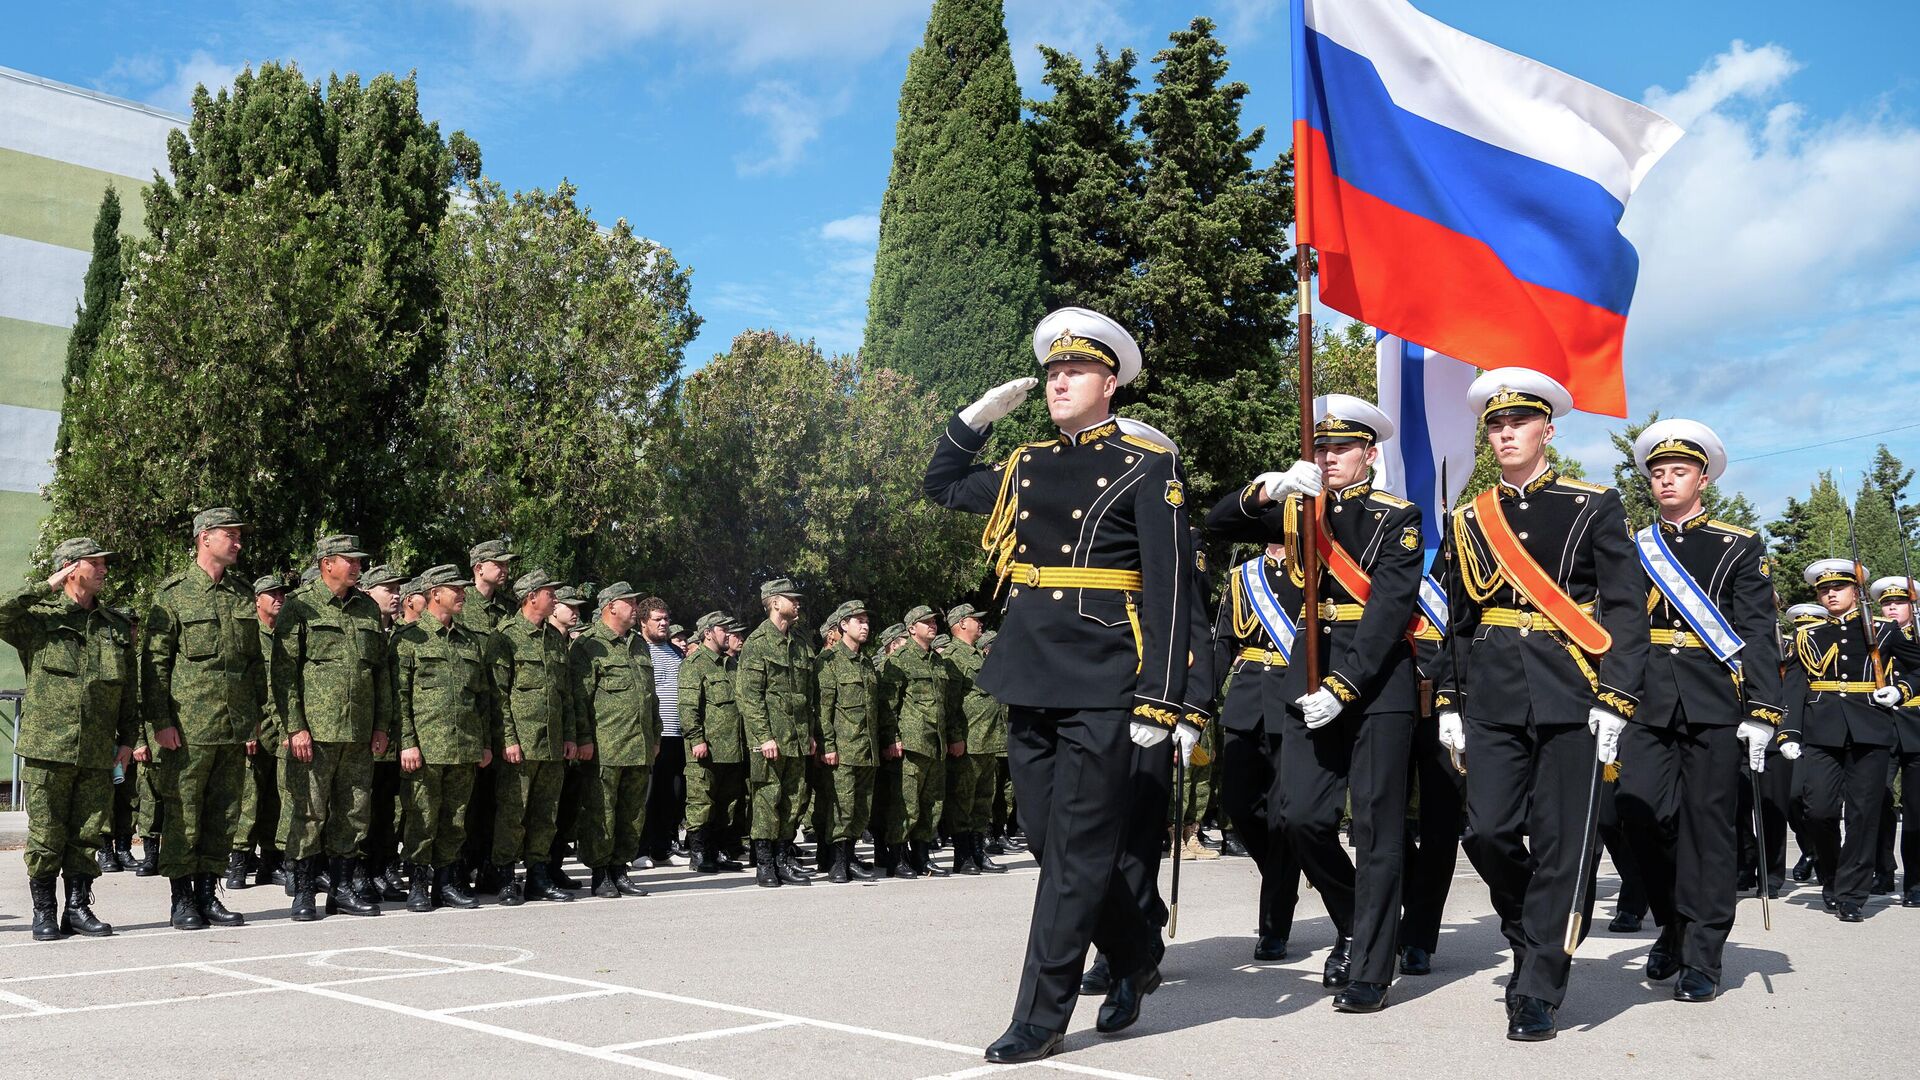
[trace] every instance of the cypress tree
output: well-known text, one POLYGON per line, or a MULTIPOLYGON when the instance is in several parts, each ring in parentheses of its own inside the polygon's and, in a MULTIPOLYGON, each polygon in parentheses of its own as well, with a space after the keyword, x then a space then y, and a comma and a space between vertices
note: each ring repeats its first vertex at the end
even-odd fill
POLYGON ((1043 309, 1040 233, 1031 144, 1020 114, 1021 103, 1000 0, 935 0, 922 46, 912 54, 903 86, 890 181, 883 203, 864 345, 865 364, 906 372, 937 393, 943 406, 959 406, 997 383, 1034 371, 1028 338, 1043 309))
MULTIPOLYGON (((91 259, 86 273, 82 300, 76 311, 76 320, 69 339, 62 387, 64 393, 71 394, 87 375, 92 352, 109 320, 111 307, 119 295, 125 278, 120 259, 121 242, 119 233, 122 211, 117 190, 108 184, 104 192, 93 230, 91 259)), ((56 438, 55 460, 57 464, 64 455, 69 443, 68 421, 63 414, 56 438)))

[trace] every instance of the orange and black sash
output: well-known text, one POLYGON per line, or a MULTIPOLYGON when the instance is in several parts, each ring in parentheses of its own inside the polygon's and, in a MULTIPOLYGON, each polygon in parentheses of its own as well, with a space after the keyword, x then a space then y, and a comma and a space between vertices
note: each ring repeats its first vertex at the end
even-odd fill
MULTIPOLYGON (((1371 588, 1370 576, 1353 556, 1334 538, 1327 524, 1323 496, 1314 497, 1312 514, 1317 534, 1319 553, 1329 571, 1335 579, 1358 603, 1365 605, 1370 598, 1371 588)), ((1409 635, 1423 632, 1428 627, 1425 619, 1416 609, 1416 613, 1408 624, 1409 635)))
POLYGON ((1610 634, 1560 587, 1557 581, 1544 570, 1519 541, 1504 514, 1497 490, 1491 488, 1477 496, 1473 503, 1484 536, 1502 574, 1532 606, 1553 620, 1580 649, 1591 655, 1605 654, 1613 643, 1610 634))

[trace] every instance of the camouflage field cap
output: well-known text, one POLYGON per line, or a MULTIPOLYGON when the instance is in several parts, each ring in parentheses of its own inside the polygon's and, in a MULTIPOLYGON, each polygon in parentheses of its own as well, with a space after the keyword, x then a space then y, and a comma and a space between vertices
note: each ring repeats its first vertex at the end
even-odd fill
POLYGON ((695 635, 703 636, 715 627, 725 627, 731 617, 720 611, 711 611, 700 616, 696 621, 694 628, 695 635))
POLYGON ((982 634, 975 644, 977 648, 983 651, 990 647, 998 635, 998 631, 992 630, 988 630, 982 634))
POLYGON ((408 576, 389 564, 378 564, 365 570, 359 582, 359 588, 366 590, 384 586, 393 586, 408 582, 408 576))
POLYGON ((920 622, 937 619, 936 611, 927 605, 918 605, 907 612, 902 621, 902 627, 909 627, 920 622))
POLYGON ((775 596, 786 596, 798 600, 804 596, 790 577, 781 577, 766 582, 760 588, 760 599, 764 601, 775 596))
POLYGON ((949 626, 955 625, 965 618, 984 618, 984 613, 976 609, 969 603, 961 603, 948 611, 944 617, 949 626))
POLYGON ((877 643, 880 647, 884 648, 905 635, 907 630, 905 624, 897 623, 889 626, 879 634, 877 643))
POLYGON ((194 516, 192 524, 192 536, 197 537, 208 529, 221 527, 232 528, 244 528, 249 524, 243 521, 235 510, 229 507, 215 507, 201 511, 194 516))
POLYGON ((430 568, 422 573, 414 582, 419 592, 427 592, 436 587, 454 587, 463 588, 472 584, 471 580, 461 574, 461 568, 453 564, 442 564, 430 568))
POLYGON ((252 591, 256 596, 275 591, 286 591, 289 587, 287 580, 279 574, 267 574, 256 578, 252 584, 252 591))
POLYGON ((624 599, 632 600, 639 597, 640 593, 625 581, 616 581, 604 587, 597 596, 597 604, 602 607, 614 601, 624 599))
POLYGON ((369 554, 362 549, 358 535, 350 534, 336 534, 319 539, 315 544, 315 561, 333 556, 341 556, 361 559, 370 558, 369 554))
POLYGON ((857 599, 851 599, 838 606, 833 612, 827 621, 828 626, 837 627, 846 620, 858 615, 868 614, 869 610, 864 601, 857 599))
POLYGON ((483 562, 510 562, 520 556, 510 551, 508 542, 504 539, 494 539, 477 543, 469 549, 468 566, 478 565, 483 562))
POLYGON ((104 548, 93 539, 84 537, 76 537, 62 541, 53 551, 53 565, 56 570, 63 569, 70 564, 85 559, 116 554, 104 548))
POLYGON ((310 565, 304 569, 299 576, 298 583, 303 586, 312 582, 318 578, 319 574, 319 569, 317 565, 310 565))
POLYGON ((557 588, 555 592, 555 599, 558 603, 570 605, 584 605, 590 602, 587 596, 579 586, 564 585, 557 588))
POLYGON ((668 632, 669 639, 685 637, 687 634, 687 630, 683 625, 675 623, 670 625, 668 632))
POLYGON ((520 576, 513 584, 513 594, 523 600, 537 590, 544 588, 558 588, 561 584, 543 570, 535 569, 520 576))

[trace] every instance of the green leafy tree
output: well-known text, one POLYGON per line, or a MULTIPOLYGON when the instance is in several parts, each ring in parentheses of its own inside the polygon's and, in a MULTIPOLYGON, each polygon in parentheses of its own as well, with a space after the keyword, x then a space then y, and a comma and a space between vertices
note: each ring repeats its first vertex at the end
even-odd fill
POLYGON ((1785 604, 1814 601, 1813 589, 1804 582, 1803 570, 1815 560, 1832 557, 1848 557, 1847 509, 1832 472, 1822 471, 1812 485, 1805 500, 1789 498, 1780 518, 1768 526, 1776 558, 1775 584, 1785 604))
POLYGON ((1053 90, 1050 98, 1028 102, 1033 115, 1029 123, 1036 154, 1035 172, 1045 241, 1047 307, 1084 306, 1129 322, 1138 317, 1132 277, 1145 258, 1140 247, 1146 148, 1130 119, 1139 82, 1133 71, 1137 57, 1131 49, 1112 57, 1100 46, 1091 72, 1074 55, 1043 45, 1039 47, 1046 67, 1042 80, 1053 90))
POLYGON ((1031 141, 1021 121, 1019 94, 999 0, 935 0, 922 46, 912 54, 901 93, 891 175, 883 203, 863 352, 869 363, 909 374, 934 391, 945 408, 956 408, 992 386, 1032 371, 1029 336, 1042 312, 1041 240, 1031 141))
MULTIPOLYGON (((68 340, 63 385, 64 392, 70 396, 86 378, 92 354, 109 322, 112 305, 118 298, 124 281, 119 230, 122 216, 119 194, 111 184, 105 188, 93 231, 91 256, 85 278, 82 299, 76 310, 76 320, 68 340)), ((68 422, 64 413, 56 437, 55 460, 57 469, 70 441, 68 422)))
POLYGON ((757 586, 772 577, 790 575, 806 589, 808 620, 820 619, 844 598, 860 598, 873 606, 883 625, 917 603, 944 603, 975 587, 983 571, 977 519, 942 511, 920 495, 928 432, 939 428, 945 411, 934 395, 895 371, 869 368, 858 357, 825 356, 813 344, 763 330, 739 334, 729 351, 688 377, 649 468, 649 486, 660 501, 649 513, 658 531, 644 553, 652 568, 639 575, 691 610, 715 608, 750 616, 759 610, 757 586))
POLYGON ((432 247, 456 172, 478 167, 478 151, 460 134, 448 140, 419 114, 417 84, 384 74, 365 84, 352 75, 309 85, 296 67, 268 64, 238 75, 230 92, 195 91, 192 123, 169 137, 170 179, 160 177, 145 193, 149 236, 133 245, 111 332, 95 348, 88 377, 66 403, 70 445, 51 490, 53 509, 42 535, 42 554, 57 536, 86 533, 122 552, 121 579, 138 592, 178 566, 186 550, 188 521, 198 507, 232 504, 254 523, 245 564, 255 571, 307 560, 316 532, 352 528, 379 551, 438 510, 419 485, 439 453, 422 438, 419 414, 430 374, 443 354, 444 316, 432 247))
MULTIPOLYGON (((1609 432, 1610 441, 1621 457, 1613 466, 1611 484, 1620 492, 1632 529, 1639 530, 1658 518, 1658 506, 1653 497, 1650 481, 1640 471, 1635 462, 1633 450, 1634 444, 1646 427, 1660 418, 1656 410, 1640 423, 1628 423, 1623 432, 1609 432)), ((1702 507, 1710 517, 1744 528, 1759 530, 1757 511, 1744 493, 1725 489, 1715 484, 1711 484, 1702 491, 1702 507)))
POLYGON ((441 513, 420 538, 433 561, 457 560, 474 538, 506 532, 531 562, 569 581, 629 559, 641 544, 636 510, 643 497, 642 465, 673 406, 684 350, 701 323, 688 304, 690 276, 664 247, 636 235, 624 219, 600 231, 570 185, 509 195, 489 180, 473 186, 471 203, 449 215, 439 234, 439 270, 447 321, 447 360, 437 373, 424 411, 441 447, 441 513))

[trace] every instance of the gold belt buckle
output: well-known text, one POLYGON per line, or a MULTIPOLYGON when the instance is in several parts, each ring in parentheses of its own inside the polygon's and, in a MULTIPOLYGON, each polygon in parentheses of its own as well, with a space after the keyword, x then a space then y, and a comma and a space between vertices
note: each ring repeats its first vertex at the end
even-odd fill
POLYGON ((1025 579, 1025 584, 1030 587, 1035 588, 1039 586, 1041 577, 1038 565, 1031 565, 1028 569, 1025 579))
POLYGON ((1674 646, 1682 648, 1689 647, 1690 643, 1689 635, 1687 631, 1682 630, 1674 632, 1673 639, 1674 646))
POLYGON ((1523 610, 1516 616, 1516 625, 1522 637, 1529 635, 1533 628, 1534 622, 1533 612, 1523 610))
POLYGON ((1320 606, 1320 613, 1323 620, 1330 622, 1335 621, 1338 615, 1338 606, 1335 601, 1329 599, 1322 602, 1320 606))

